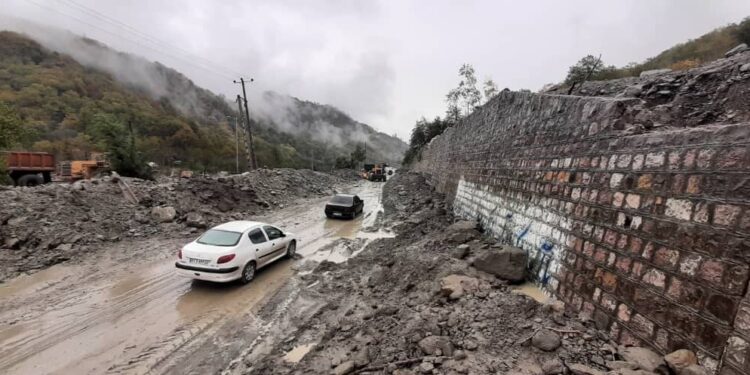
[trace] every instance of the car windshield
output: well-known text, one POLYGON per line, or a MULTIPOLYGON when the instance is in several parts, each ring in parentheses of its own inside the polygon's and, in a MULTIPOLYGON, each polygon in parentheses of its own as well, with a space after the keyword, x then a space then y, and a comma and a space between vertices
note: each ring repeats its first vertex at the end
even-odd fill
POLYGON ((332 198, 331 203, 338 204, 352 204, 353 197, 349 196, 337 195, 332 198))
POLYGON ((207 245, 220 246, 233 246, 237 244, 242 234, 237 232, 228 231, 212 229, 204 233, 197 241, 198 243, 207 245))

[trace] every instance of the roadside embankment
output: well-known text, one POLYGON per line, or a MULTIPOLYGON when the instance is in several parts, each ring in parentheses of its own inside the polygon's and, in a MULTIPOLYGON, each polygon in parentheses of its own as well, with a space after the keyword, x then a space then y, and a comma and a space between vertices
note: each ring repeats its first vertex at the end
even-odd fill
MULTIPOLYGON (((284 325, 282 337, 270 348, 266 348, 261 356, 245 358, 246 374, 290 374, 294 373, 337 374, 364 373, 413 374, 417 373, 462 374, 516 373, 521 374, 599 374, 611 369, 613 374, 630 374, 632 369, 642 369, 641 374, 651 374, 659 367, 665 371, 669 365, 661 356, 647 349, 618 347, 592 320, 565 310, 559 302, 540 303, 547 297, 542 293, 523 293, 531 288, 518 286, 517 270, 523 275, 525 263, 497 262, 493 256, 501 255, 513 260, 520 255, 511 248, 501 245, 480 231, 475 222, 457 221, 448 210, 443 195, 436 192, 416 173, 402 172, 390 179, 384 188, 385 225, 394 229, 396 237, 375 240, 361 253, 340 264, 324 262, 311 272, 301 276, 299 298, 317 307, 317 311, 301 323, 284 325)), ((696 366, 691 370, 706 371, 696 366)))

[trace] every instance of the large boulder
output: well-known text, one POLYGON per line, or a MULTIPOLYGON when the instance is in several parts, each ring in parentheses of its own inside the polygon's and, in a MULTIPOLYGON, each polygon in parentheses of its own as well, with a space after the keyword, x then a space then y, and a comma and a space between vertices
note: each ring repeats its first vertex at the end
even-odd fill
POLYGON ((344 375, 352 373, 355 369, 355 365, 354 361, 346 361, 337 366, 333 369, 331 373, 334 375, 344 375))
POLYGON ((478 225, 476 221, 465 220, 463 221, 459 221, 451 225, 446 228, 447 238, 448 242, 459 244, 463 244, 477 238, 480 234, 477 229, 478 225))
POLYGON ((695 364, 694 364, 681 369, 680 371, 675 374, 680 375, 709 375, 710 373, 707 369, 699 365, 695 364))
POLYGON ((478 225, 476 221, 468 220, 461 220, 463 221, 458 221, 452 224, 446 228, 446 231, 450 232, 459 231, 466 231, 473 230, 477 229, 478 225))
POLYGON ((453 300, 461 298, 466 293, 470 293, 478 289, 479 283, 478 279, 466 276, 458 275, 450 275, 445 277, 441 281, 441 293, 450 299, 453 300))
POLYGON ((186 220, 185 222, 188 227, 201 228, 205 228, 207 227, 207 223, 205 219, 200 213, 196 212, 191 212, 186 216, 186 220))
POLYGON ((557 357, 552 357, 542 362, 541 365, 542 371, 544 375, 554 375, 561 374, 565 373, 565 366, 561 359, 557 357))
POLYGON ((514 282, 520 282, 524 280, 525 269, 527 260, 527 255, 525 251, 519 248, 508 246, 504 246, 501 250, 493 249, 489 249, 480 255, 474 260, 472 265, 477 269, 494 275, 500 278, 514 282))
POLYGON ((454 349, 449 337, 445 336, 429 336, 419 341, 418 345, 421 350, 427 355, 438 355, 451 356, 454 349))
POLYGON ((571 364, 568 366, 571 373, 575 375, 604 375, 603 372, 585 365, 581 364, 571 364))
POLYGON ((151 211, 151 215, 154 220, 160 223, 172 222, 175 218, 177 213, 173 207, 169 206, 161 206, 159 207, 153 207, 151 211))
POLYGON ((677 374, 681 374, 682 370, 692 365, 699 364, 695 353, 689 350, 681 349, 664 356, 664 360, 672 371, 673 371, 677 374))
POLYGON ((748 45, 744 43, 741 43, 728 51, 725 53, 725 57, 729 57, 746 51, 749 49, 748 45))
POLYGON ((619 355, 626 361, 637 365, 639 369, 654 372, 663 362, 662 358, 660 355, 649 349, 641 347, 620 347, 618 350, 619 355))
POLYGON ((557 349, 561 344, 561 340, 560 336, 556 333, 550 330, 546 329, 542 329, 536 332, 532 338, 532 345, 537 348, 544 351, 553 351, 557 349))

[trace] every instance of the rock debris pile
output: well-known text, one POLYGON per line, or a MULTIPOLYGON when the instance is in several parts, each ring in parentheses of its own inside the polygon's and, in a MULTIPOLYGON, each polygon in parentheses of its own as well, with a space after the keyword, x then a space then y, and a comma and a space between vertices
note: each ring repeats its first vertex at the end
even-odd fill
POLYGON ((679 351, 664 357, 645 348, 619 347, 589 319, 569 313, 560 302, 540 302, 514 290, 525 265, 525 254, 484 236, 473 221, 458 221, 449 213, 442 197, 431 189, 418 174, 404 173, 393 177, 384 187, 385 224, 396 230, 397 237, 376 240, 360 254, 341 264, 323 262, 312 272, 303 276, 304 284, 313 286, 305 289, 303 299, 323 300, 326 304, 310 319, 287 333, 261 362, 248 363, 248 373, 267 374, 506 374, 705 374, 692 351, 679 351), (313 348, 298 362, 285 361, 284 355, 295 348, 309 345, 313 348))
MULTIPOLYGON (((575 95, 632 98, 641 103, 626 110, 632 119, 631 124, 622 124, 626 128, 633 126, 634 131, 642 131, 661 126, 684 127, 715 123, 738 123, 750 121, 750 111, 747 104, 750 100, 750 49, 745 45, 741 45, 728 52, 726 57, 688 70, 674 71, 667 69, 643 72, 641 76, 603 81, 588 81, 572 93, 575 95)), ((567 87, 551 87, 546 93, 555 94, 567 94, 567 87)))
POLYGON ((30 188, 0 187, 0 256, 3 260, 0 270, 0 281, 24 272, 42 268, 74 258, 111 242, 154 235, 190 235, 199 230, 225 221, 241 219, 275 208, 280 208, 296 199, 332 194, 337 184, 345 181, 340 177, 308 170, 280 169, 261 169, 237 175, 227 175, 187 178, 163 178, 153 181, 123 178, 137 203, 125 196, 117 177, 80 181, 73 184, 51 184, 30 188))

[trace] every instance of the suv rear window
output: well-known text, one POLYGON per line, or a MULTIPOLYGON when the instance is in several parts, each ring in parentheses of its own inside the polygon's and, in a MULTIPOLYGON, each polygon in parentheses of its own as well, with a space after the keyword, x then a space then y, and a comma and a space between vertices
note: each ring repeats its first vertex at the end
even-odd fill
POLYGON ((251 230, 248 234, 248 236, 253 244, 259 244, 267 241, 266 237, 265 236, 262 231, 258 228, 251 230))
POLYGON ((235 246, 239 241, 241 237, 242 233, 220 230, 211 229, 204 233, 197 241, 198 243, 203 244, 217 246, 235 246))
POLYGON ((349 196, 337 195, 332 198, 331 203, 340 204, 352 204, 353 197, 349 196))

